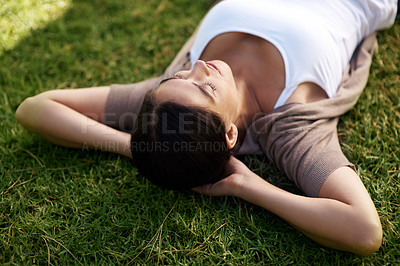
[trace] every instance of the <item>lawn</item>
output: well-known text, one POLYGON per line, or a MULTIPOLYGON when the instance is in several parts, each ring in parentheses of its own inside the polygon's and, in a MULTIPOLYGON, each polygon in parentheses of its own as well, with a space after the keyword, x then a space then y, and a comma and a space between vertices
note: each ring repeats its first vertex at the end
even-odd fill
MULTIPOLYGON (((100 152, 75 150, 56 146, 27 131, 15 121, 14 112, 23 99, 46 90, 136 82, 162 73, 212 4, 211 0, 139 0, 21 1, 0 0, 0 213, 0 264, 10 264, 231 264, 400 264, 400 258, 400 60, 400 20, 392 28, 379 34, 379 50, 374 58, 368 85, 354 109, 341 118, 339 132, 344 152, 357 167, 362 179, 376 206, 383 226, 384 242, 379 251, 366 258, 322 247, 307 238, 276 216, 258 207, 233 197, 212 198, 189 192, 166 191, 153 185, 137 173, 128 160, 117 155, 100 152)), ((265 159, 249 156, 244 160, 253 170, 274 184, 289 190, 296 191, 295 187, 270 164, 265 159)))

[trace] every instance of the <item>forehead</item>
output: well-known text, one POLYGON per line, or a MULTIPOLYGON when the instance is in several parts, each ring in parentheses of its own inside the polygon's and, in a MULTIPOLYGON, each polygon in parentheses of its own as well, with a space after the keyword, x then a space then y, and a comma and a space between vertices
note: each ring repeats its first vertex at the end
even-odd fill
POLYGON ((175 79, 171 79, 160 84, 159 88, 155 92, 155 99, 156 103, 160 103, 170 101, 184 105, 188 105, 205 106, 205 108, 208 104, 207 97, 194 85, 189 82, 183 80, 175 79))

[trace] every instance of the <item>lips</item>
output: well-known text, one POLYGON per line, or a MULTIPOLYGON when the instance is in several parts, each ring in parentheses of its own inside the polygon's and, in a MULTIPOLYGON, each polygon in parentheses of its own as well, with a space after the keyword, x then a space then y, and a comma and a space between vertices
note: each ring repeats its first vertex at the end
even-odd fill
POLYGON ((218 68, 214 63, 210 62, 206 62, 206 64, 221 74, 218 68))

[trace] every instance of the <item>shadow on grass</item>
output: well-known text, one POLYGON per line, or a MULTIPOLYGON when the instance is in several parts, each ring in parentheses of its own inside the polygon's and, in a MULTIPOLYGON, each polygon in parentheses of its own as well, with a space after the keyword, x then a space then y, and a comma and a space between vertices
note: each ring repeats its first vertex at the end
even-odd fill
POLYGON ((167 1, 160 1, 156 0, 122 1, 96 0, 98 1, 73 1, 69 10, 61 17, 42 28, 35 31, 11 50, 6 52, 1 56, 0 85, 7 93, 14 109, 23 98, 45 90, 57 88, 94 86, 99 84, 122 83, 134 82, 161 73, 194 29, 202 16, 210 5, 209 1, 197 1, 183 7, 179 0, 174 4, 167 1))
MULTIPOLYGON (((3 195, 1 223, 6 228, 2 262, 13 262, 18 264, 51 262, 70 264, 77 262, 71 254, 84 264, 126 263, 135 258, 137 263, 156 263, 160 257, 163 264, 190 263, 206 264, 224 261, 245 264, 268 262, 280 264, 298 262, 338 264, 339 259, 348 263, 355 263, 363 261, 355 256, 324 249, 308 240, 279 219, 265 211, 239 200, 227 197, 216 199, 196 195, 190 192, 178 193, 157 188, 138 175, 127 160, 115 155, 96 152, 82 152, 55 146, 28 132, 16 123, 13 115, 19 103, 25 98, 50 89, 73 87, 85 87, 115 83, 126 83, 135 82, 162 73, 211 5, 211 1, 177 1, 141 0, 130 1, 120 0, 73 1, 70 8, 62 17, 35 31, 11 50, 5 52, 0 58, 0 85, 3 95, 0 99, 2 111, 1 130, 1 182, 3 195), (64 243, 64 247, 49 239, 41 236, 47 236, 64 243)), ((278 183, 285 182, 282 187, 296 192, 294 185, 287 183, 276 169, 261 160, 251 157, 246 160, 261 175, 273 176, 272 181, 278 183)))
MULTIPOLYGON (((34 31, 12 49, 3 53, 0 57, 0 88, 1 132, 3 137, 0 141, 3 153, 2 164, 5 169, 32 167, 41 167, 38 162, 51 168, 58 167, 60 163, 69 166, 75 165, 80 156, 85 157, 84 152, 80 154, 74 150, 57 147, 23 129, 14 119, 14 113, 20 103, 27 97, 52 89, 72 88, 135 82, 160 74, 169 63, 194 29, 201 18, 211 4, 210 1, 196 1, 190 4, 180 1, 137 0, 133 1, 115 0, 88 0, 84 1, 73 1, 63 16, 34 31), (36 159, 24 151, 29 149, 36 159)), ((116 156, 90 152, 91 157, 105 158, 109 156, 116 158, 116 156)))

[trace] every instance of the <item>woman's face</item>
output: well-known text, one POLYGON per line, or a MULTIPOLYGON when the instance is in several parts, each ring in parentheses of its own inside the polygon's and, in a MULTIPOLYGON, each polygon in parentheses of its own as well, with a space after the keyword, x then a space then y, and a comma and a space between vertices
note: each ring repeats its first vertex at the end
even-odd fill
POLYGON ((194 65, 192 69, 178 72, 171 78, 162 81, 155 93, 155 99, 157 103, 171 101, 186 106, 193 106, 204 107, 220 115, 227 125, 233 121, 237 114, 239 101, 238 94, 232 72, 230 68, 225 62, 217 60, 206 62, 199 60, 194 65))

